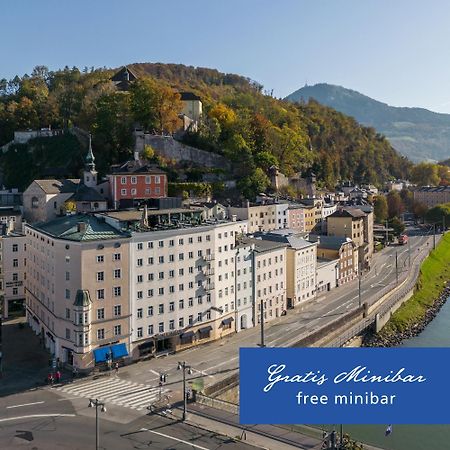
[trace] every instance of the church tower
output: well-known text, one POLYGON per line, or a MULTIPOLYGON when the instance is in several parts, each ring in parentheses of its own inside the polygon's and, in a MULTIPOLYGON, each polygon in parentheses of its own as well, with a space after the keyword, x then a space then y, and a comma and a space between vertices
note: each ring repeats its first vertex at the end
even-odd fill
POLYGON ((88 152, 85 159, 85 166, 83 174, 83 182, 85 186, 89 187, 96 188, 97 184, 97 177, 98 173, 95 169, 95 158, 93 154, 91 140, 91 136, 89 133, 89 147, 88 152))

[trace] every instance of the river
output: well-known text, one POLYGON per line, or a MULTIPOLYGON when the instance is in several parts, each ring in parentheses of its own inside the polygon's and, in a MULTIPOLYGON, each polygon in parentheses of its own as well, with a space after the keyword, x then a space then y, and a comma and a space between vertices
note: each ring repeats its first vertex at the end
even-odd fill
MULTIPOLYGON (((363 441, 388 450, 445 450, 450 449, 450 425, 397 425, 393 424, 393 433, 387 437, 384 436, 386 426, 380 425, 357 425, 344 427, 344 432, 348 432, 354 439, 363 441)), ((432 321, 420 335, 407 341, 402 344, 403 347, 450 347, 450 298, 443 306, 436 318, 432 321)))

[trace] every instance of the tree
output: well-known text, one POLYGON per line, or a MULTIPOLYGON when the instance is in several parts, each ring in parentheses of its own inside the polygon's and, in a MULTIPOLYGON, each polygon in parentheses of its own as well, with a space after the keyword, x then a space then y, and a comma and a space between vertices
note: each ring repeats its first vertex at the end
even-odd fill
POLYGON ((427 206, 424 204, 420 202, 416 201, 414 201, 413 205, 413 209, 414 215, 418 218, 424 218, 428 210, 427 206))
POLYGON ((166 132, 171 133, 175 131, 181 124, 178 116, 182 109, 182 103, 180 99, 180 94, 168 86, 161 84, 150 78, 142 78, 133 83, 130 89, 131 93, 131 107, 135 120, 141 124, 145 129, 156 131, 160 133, 166 132))
POLYGON ((411 178, 413 182, 420 186, 434 185, 438 185, 440 181, 438 170, 438 166, 435 164, 425 162, 421 162, 413 167, 411 171, 411 178))
POLYGON ((398 236, 403 233, 405 229, 405 225, 404 224, 398 217, 395 217, 390 220, 389 221, 389 226, 393 228, 394 229, 394 233, 397 237, 398 236))
POLYGON ((143 158, 150 161, 154 158, 155 154, 155 151, 152 146, 148 145, 145 145, 142 156, 143 156, 143 158))
POLYGON ((399 193, 396 191, 392 191, 387 194, 388 217, 391 219, 395 217, 400 217, 401 215, 404 211, 404 206, 401 198, 399 193))
POLYGON ((238 186, 241 190, 244 196, 249 199, 254 199, 257 194, 265 191, 269 185, 270 181, 268 177, 261 168, 256 168, 252 174, 242 179, 238 182, 238 186))
POLYGON ((430 209, 426 212, 425 217, 426 221, 430 223, 437 223, 441 224, 441 223, 445 222, 446 226, 450 226, 450 203, 438 205, 430 209))
POLYGON ((388 215, 388 204, 385 196, 380 195, 375 199, 374 206, 374 213, 376 221, 380 223, 384 222, 387 219, 388 215))

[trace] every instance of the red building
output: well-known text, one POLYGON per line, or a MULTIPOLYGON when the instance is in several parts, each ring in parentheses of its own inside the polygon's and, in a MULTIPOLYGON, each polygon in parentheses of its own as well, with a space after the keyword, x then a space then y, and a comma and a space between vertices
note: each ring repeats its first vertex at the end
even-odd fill
POLYGON ((165 172, 158 168, 147 165, 138 159, 134 159, 125 163, 126 164, 111 167, 111 174, 108 175, 109 182, 111 203, 113 208, 131 207, 142 200, 156 198, 167 197, 167 176, 165 172))

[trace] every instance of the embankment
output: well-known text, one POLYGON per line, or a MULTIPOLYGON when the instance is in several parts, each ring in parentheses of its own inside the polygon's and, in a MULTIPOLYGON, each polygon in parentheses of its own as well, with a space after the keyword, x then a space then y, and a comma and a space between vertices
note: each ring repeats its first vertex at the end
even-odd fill
POLYGON ((411 298, 398 309, 378 334, 366 336, 363 346, 396 346, 404 340, 418 335, 437 314, 442 306, 450 295, 450 233, 447 233, 441 240, 436 248, 427 258, 421 266, 420 274, 415 291, 411 298))

